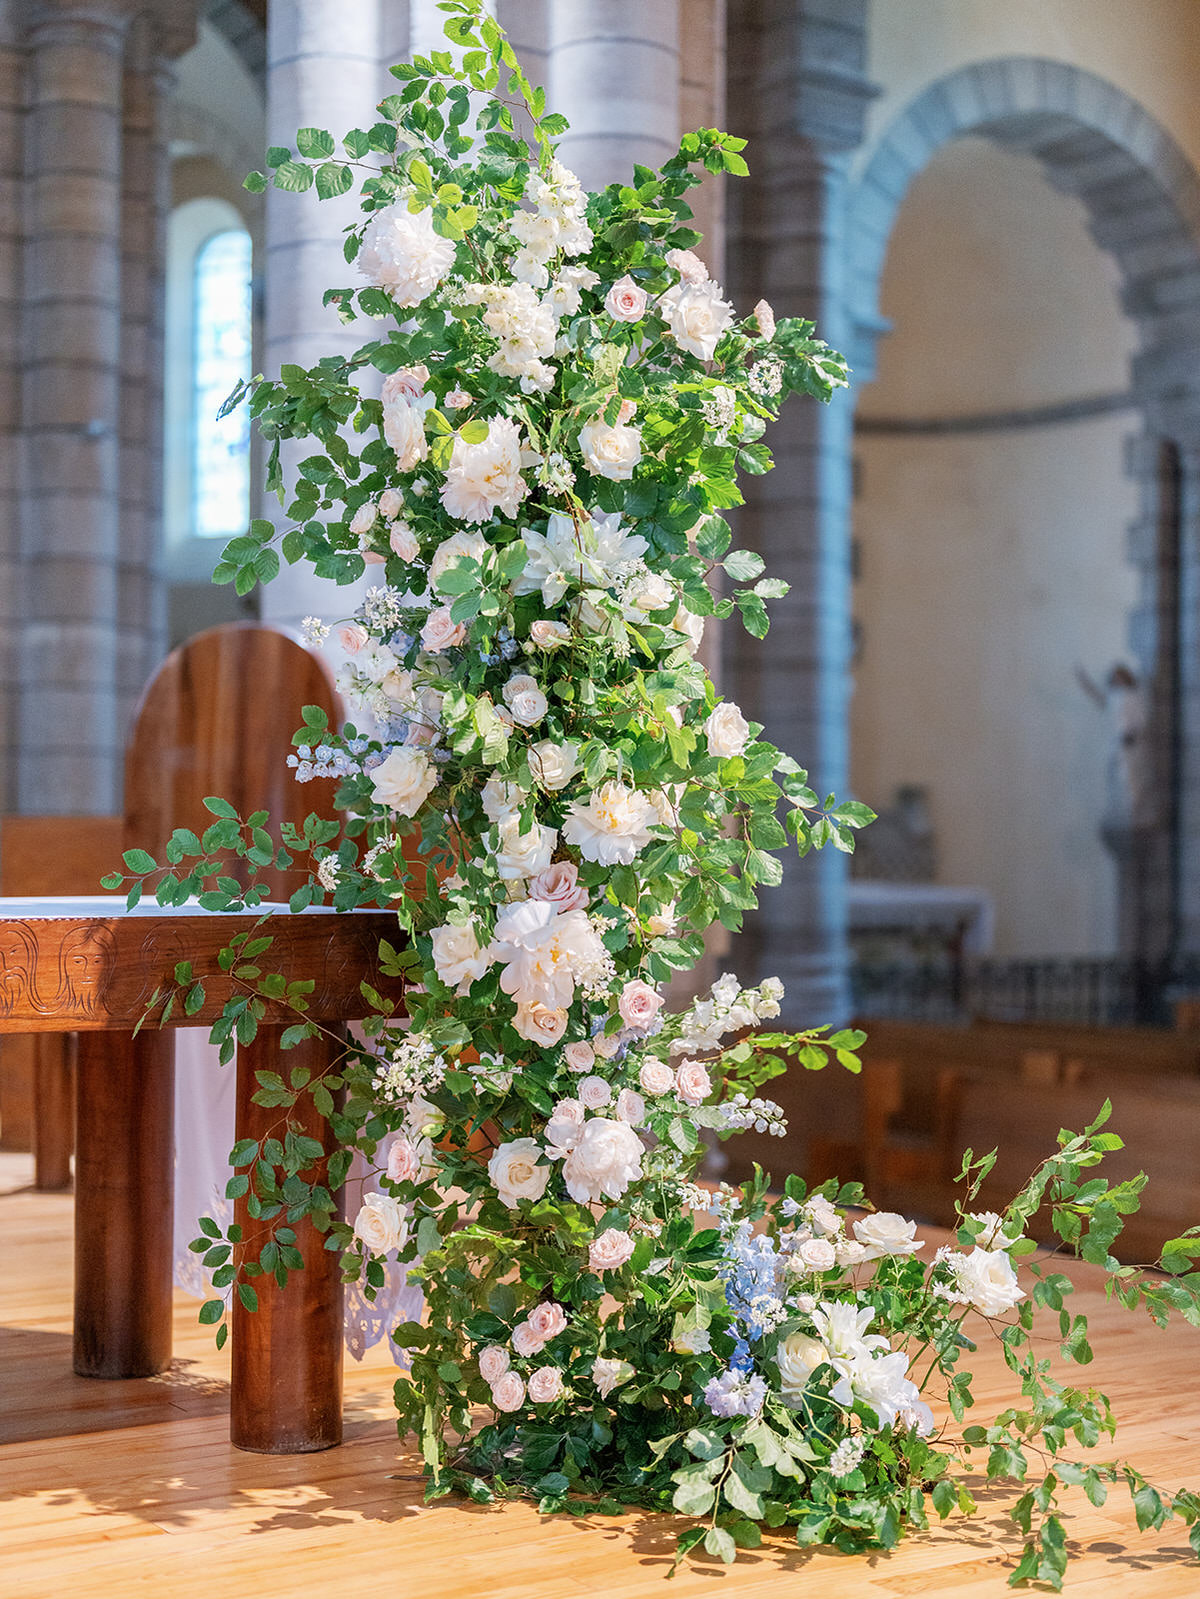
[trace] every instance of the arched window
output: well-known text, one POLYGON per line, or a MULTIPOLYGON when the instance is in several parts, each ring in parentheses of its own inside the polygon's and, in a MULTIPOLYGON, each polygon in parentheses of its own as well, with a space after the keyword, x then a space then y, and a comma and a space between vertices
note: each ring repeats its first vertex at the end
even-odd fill
POLYGON ((220 420, 217 411, 237 382, 252 376, 253 266, 251 238, 236 207, 221 198, 201 197, 184 202, 173 211, 169 222, 166 325, 164 502, 167 565, 175 580, 204 580, 216 556, 211 542, 228 539, 245 531, 250 517, 250 428, 247 407, 242 406, 220 420))
POLYGON ((242 532, 248 522, 250 477, 249 456, 250 430, 248 409, 243 405, 219 419, 220 406, 237 383, 251 378, 252 252, 250 234, 243 228, 231 228, 209 236, 196 255, 193 288, 194 318, 194 353, 192 387, 192 507, 194 536, 227 538, 242 532))

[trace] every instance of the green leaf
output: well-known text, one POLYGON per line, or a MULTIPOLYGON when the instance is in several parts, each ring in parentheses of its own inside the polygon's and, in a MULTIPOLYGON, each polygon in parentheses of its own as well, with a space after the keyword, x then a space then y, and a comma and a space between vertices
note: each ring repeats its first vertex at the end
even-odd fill
POLYGON ((764 569, 765 563, 761 555, 753 551, 740 549, 729 552, 722 563, 724 569, 729 576, 736 581, 748 581, 758 577, 764 569))
POLYGON ((716 1488, 710 1483, 698 1478, 689 1478, 678 1485, 674 1492, 672 1501, 674 1508, 682 1514, 696 1516, 705 1516, 711 1510, 716 1497, 716 1488))
POLYGON ((338 196, 348 191, 353 185, 353 173, 347 165, 331 162, 322 165, 317 169, 315 181, 318 197, 322 200, 338 196))
POLYGON ((733 1564, 736 1558, 736 1546, 730 1533, 723 1527, 710 1527, 705 1535, 704 1542, 705 1551, 728 1564, 733 1564))
POLYGON ((274 181, 277 188, 291 192, 305 192, 312 186, 314 179, 313 169, 305 164, 290 160, 283 163, 275 169, 274 181))
POLYGON ((131 849, 123 853, 123 861, 129 870, 139 875, 143 875, 156 869, 155 858, 143 849, 131 849))
POLYGON ((256 171, 251 171, 245 178, 242 185, 245 190, 252 193, 263 193, 267 186, 267 181, 263 173, 256 171))
POLYGON ((204 1302, 200 1308, 198 1318, 200 1323, 204 1325, 211 1325, 221 1321, 225 1313, 225 1305, 222 1299, 213 1299, 204 1302))
POLYGON ((300 154, 310 159, 319 159, 333 155, 335 148, 335 141, 328 131, 312 127, 305 127, 297 130, 296 141, 300 154))

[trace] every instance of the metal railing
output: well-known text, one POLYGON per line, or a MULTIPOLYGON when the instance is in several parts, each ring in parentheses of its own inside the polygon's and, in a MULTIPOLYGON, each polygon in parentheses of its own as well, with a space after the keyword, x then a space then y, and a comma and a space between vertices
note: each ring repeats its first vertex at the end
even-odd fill
POLYGON ((1181 957, 1169 962, 1149 963, 1118 957, 1088 957, 1029 960, 998 960, 956 956, 950 952, 925 958, 882 960, 859 957, 850 970, 855 1016, 950 1023, 974 1020, 1059 1022, 1093 1026, 1118 1025, 1172 1026, 1175 1002, 1181 998, 1200 995, 1200 956, 1181 957))

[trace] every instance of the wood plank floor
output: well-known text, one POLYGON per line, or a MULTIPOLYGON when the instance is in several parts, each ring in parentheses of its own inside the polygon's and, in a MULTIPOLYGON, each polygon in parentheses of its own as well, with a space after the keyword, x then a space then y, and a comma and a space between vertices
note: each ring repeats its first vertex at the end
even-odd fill
MULTIPOLYGON (((0 1160, 0 1590, 5 1599, 119 1599, 149 1593, 182 1599, 238 1599, 251 1594, 302 1599, 345 1585, 351 1592, 409 1599, 640 1599, 708 1594, 721 1587, 737 1596, 803 1595, 813 1599, 991 1599, 1004 1594, 1016 1547, 1001 1515, 1008 1496, 989 1493, 980 1517, 914 1538, 889 1555, 854 1557, 800 1551, 781 1539, 743 1558, 731 1572, 709 1562, 662 1588, 671 1557, 671 1523, 660 1517, 541 1519, 531 1507, 421 1506, 418 1462, 397 1440, 390 1416, 391 1366, 379 1351, 347 1370, 347 1443, 323 1455, 280 1459, 240 1454, 227 1438, 227 1362, 195 1322, 195 1301, 177 1301, 175 1366, 159 1379, 111 1384, 76 1378, 69 1373, 71 1200, 30 1192, 27 1159, 3 1155, 0 1160)), ((1117 1445, 1139 1467, 1167 1486, 1200 1485, 1200 1334, 1183 1327, 1166 1332, 1107 1307, 1094 1289, 1079 1296, 1098 1336, 1093 1380, 1112 1394, 1124 1419, 1117 1445)), ((1178 1526, 1148 1537, 1137 1535, 1128 1503, 1115 1493, 1101 1511, 1074 1492, 1068 1502, 1067 1532, 1079 1555, 1068 1576, 1068 1592, 1082 1599, 1199 1599, 1200 1574, 1178 1526)), ((979 1413, 1009 1395, 1002 1365, 990 1352, 980 1360, 979 1413)), ((1096 1282, 1094 1273, 1077 1269, 1080 1285, 1096 1282)))

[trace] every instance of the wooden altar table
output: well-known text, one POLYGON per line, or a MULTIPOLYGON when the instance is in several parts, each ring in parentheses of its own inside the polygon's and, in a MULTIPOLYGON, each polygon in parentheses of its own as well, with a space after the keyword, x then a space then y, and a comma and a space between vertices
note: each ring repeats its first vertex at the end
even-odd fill
MULTIPOLYGON (((218 970, 218 952, 271 911, 254 934, 275 940, 260 963, 290 979, 315 978, 306 1018, 323 1023, 330 1034, 281 1053, 281 1031, 301 1018, 287 1007, 269 1004, 253 1042, 237 1050, 237 1136, 258 1139, 278 1130, 282 1112, 253 1104, 256 1071, 307 1066, 314 1076, 335 1061, 341 1025, 368 1014, 360 982, 399 998, 399 987, 377 973, 379 939, 396 937, 395 918, 382 911, 340 915, 318 907, 293 916, 281 905, 233 914, 211 914, 192 904, 173 909, 144 903, 127 913, 123 895, 83 898, 0 899, 0 1034, 77 1034, 74 1368, 80 1375, 112 1379, 150 1376, 165 1370, 171 1359, 174 1098, 173 1026, 211 1026, 240 985, 218 970), (188 1017, 178 1002, 165 1030, 153 1020, 133 1036, 155 990, 173 985, 176 964, 186 960, 205 987, 205 1005, 188 1017)), ((266 1274, 255 1279, 259 1309, 249 1314, 235 1296, 232 1313, 231 1439, 241 1449, 265 1453, 302 1453, 338 1445, 342 1436, 342 1294, 339 1259, 307 1218, 295 1228, 305 1268, 281 1291, 266 1274)), ((291 1117, 331 1150, 329 1127, 305 1100, 291 1117)), ((244 1201, 236 1216, 246 1226, 244 1201)))

